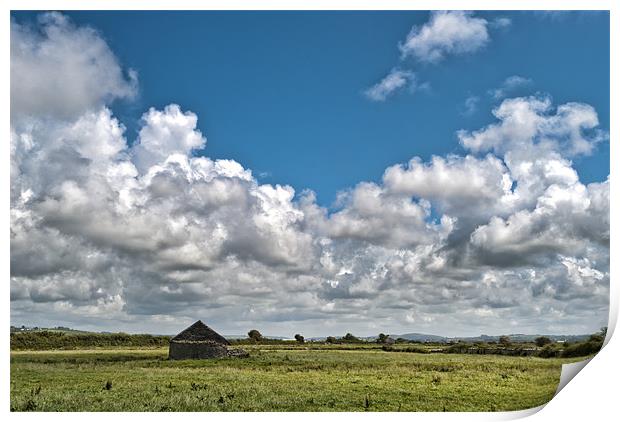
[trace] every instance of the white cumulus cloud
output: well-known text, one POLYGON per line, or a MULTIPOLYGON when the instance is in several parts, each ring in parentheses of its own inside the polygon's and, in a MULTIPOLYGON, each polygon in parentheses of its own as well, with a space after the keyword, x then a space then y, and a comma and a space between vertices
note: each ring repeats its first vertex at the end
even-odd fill
POLYGON ((413 72, 399 69, 392 69, 389 74, 376 84, 366 90, 364 93, 368 98, 374 101, 385 101, 386 99, 397 91, 409 85, 410 89, 414 90, 416 85, 415 75, 413 72))
POLYGON ((11 22, 11 107, 12 117, 24 117, 32 114, 49 116, 57 118, 72 118, 78 116, 87 109, 96 109, 101 105, 118 98, 132 98, 136 92, 137 73, 133 70, 123 71, 116 57, 104 40, 94 29, 87 27, 77 27, 64 15, 57 13, 47 13, 39 16, 39 25, 35 28, 11 22))
POLYGON ((413 57, 423 62, 436 63, 442 60, 449 55, 457 55, 475 52, 483 47, 488 43, 490 38, 487 29, 488 23, 484 18, 474 17, 472 13, 461 11, 439 11, 432 12, 429 22, 419 27, 414 25, 405 41, 399 46, 403 57, 413 57))
POLYGON ((503 98, 513 91, 519 88, 530 86, 534 82, 530 79, 517 75, 512 75, 505 79, 500 87, 489 91, 489 94, 495 99, 501 99, 503 98))

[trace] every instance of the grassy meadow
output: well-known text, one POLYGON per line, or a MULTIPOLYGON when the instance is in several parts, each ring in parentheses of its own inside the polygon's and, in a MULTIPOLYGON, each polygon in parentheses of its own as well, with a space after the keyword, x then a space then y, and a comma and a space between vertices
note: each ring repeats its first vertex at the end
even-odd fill
POLYGON ((251 353, 249 358, 228 358, 212 360, 168 361, 168 348, 106 349, 46 351, 11 351, 11 386, 10 399, 12 411, 498 411, 519 410, 542 405, 552 398, 559 382, 562 364, 583 359, 520 357, 491 355, 431 354, 386 352, 377 347, 349 347, 345 350, 336 346, 315 348, 302 345, 294 347, 257 345, 243 347, 251 353))

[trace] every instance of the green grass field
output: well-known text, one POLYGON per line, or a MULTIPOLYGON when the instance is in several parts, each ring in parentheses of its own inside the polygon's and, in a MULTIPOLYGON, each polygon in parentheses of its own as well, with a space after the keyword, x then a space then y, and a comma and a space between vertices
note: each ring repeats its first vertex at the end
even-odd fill
POLYGON ((25 351, 11 352, 11 410, 16 411, 343 411, 489 411, 526 409, 544 404, 552 398, 559 381, 561 364, 580 359, 545 359, 530 357, 397 353, 365 348, 354 350, 290 348, 251 346, 249 359, 234 358, 194 361, 168 361, 166 348, 31 352, 25 351))

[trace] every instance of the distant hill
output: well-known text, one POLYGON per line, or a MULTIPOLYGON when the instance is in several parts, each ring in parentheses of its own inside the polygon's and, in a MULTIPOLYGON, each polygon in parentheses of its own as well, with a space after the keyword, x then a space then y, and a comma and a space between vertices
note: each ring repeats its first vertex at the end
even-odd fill
MULTIPOLYGON (((477 342, 497 342, 500 336, 490 336, 482 334, 482 335, 474 337, 448 337, 433 335, 418 333, 408 333, 404 334, 390 334, 390 337, 395 339, 402 338, 412 341, 429 342, 444 343, 461 341, 474 343, 477 342)), ((544 336, 549 338, 553 341, 559 341, 574 342, 587 340, 590 335, 561 335, 539 334, 528 335, 526 334, 509 334, 510 339, 515 342, 532 342, 538 337, 544 336)))
POLYGON ((390 334, 390 337, 394 339, 403 338, 407 340, 413 341, 428 342, 433 342, 442 343, 450 341, 447 337, 420 333, 406 333, 404 334, 390 334))
POLYGON ((89 334, 93 333, 89 331, 77 330, 66 327, 61 327, 63 326, 49 328, 43 327, 28 327, 22 326, 18 327, 14 326, 10 326, 10 333, 31 332, 61 332, 67 334, 89 334))

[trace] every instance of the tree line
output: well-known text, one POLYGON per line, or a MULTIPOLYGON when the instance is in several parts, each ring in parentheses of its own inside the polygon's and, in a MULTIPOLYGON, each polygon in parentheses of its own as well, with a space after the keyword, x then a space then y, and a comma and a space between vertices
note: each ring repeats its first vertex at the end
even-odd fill
MULTIPOLYGON (((74 334, 62 332, 40 331, 11 332, 10 339, 11 350, 34 350, 77 349, 119 347, 167 347, 171 336, 140 334, 112 333, 84 333, 74 334)), ((509 336, 500 336, 497 342, 458 343, 449 345, 441 344, 440 353, 494 353, 522 355, 533 355, 546 358, 555 357, 572 357, 587 356, 598 352, 602 347, 608 327, 603 327, 600 331, 591 335, 586 341, 566 343, 556 342, 545 336, 537 337, 533 343, 513 342, 509 336)), ((429 353, 429 348, 415 347, 402 348, 402 344, 415 344, 420 342, 401 338, 393 339, 388 335, 381 333, 372 341, 359 338, 350 333, 340 337, 329 336, 322 341, 313 341, 312 344, 360 344, 379 343, 385 351, 429 353)), ((234 344, 306 344, 304 336, 298 333, 294 335, 294 340, 272 339, 264 337, 256 328, 247 332, 247 338, 229 340, 234 344)))

